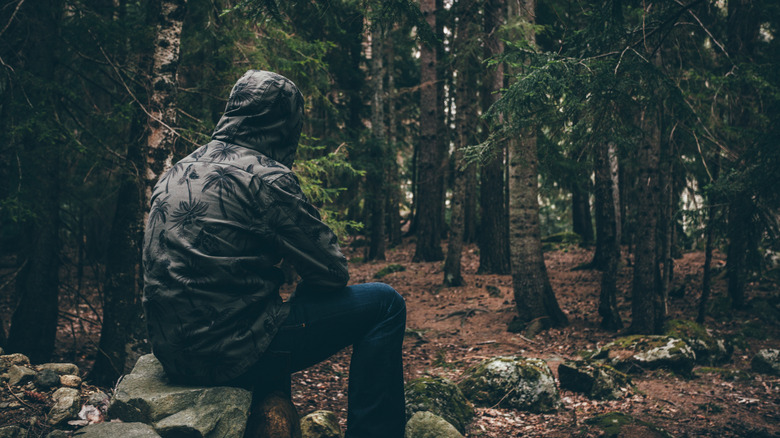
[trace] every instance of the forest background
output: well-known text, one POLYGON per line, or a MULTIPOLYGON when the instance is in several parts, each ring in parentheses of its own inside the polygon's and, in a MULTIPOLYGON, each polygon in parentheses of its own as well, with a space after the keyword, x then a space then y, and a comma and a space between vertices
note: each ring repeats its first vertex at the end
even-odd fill
POLYGON ((0 348, 25 354, 38 363, 52 359, 59 320, 85 320, 63 308, 64 297, 90 307, 89 321, 102 330, 89 377, 98 385, 111 385, 146 348, 140 311, 140 240, 151 186, 169 165, 206 141, 223 110, 231 86, 246 69, 273 70, 294 80, 306 98, 306 120, 296 166, 306 191, 347 245, 365 245, 358 263, 384 259, 389 247, 413 244, 412 262, 445 262, 439 283, 444 287, 460 286, 463 245, 477 245, 478 274, 511 275, 516 314, 510 329, 527 334, 568 324, 545 268, 543 240, 593 247, 593 257, 581 268, 601 271, 598 311, 602 329, 647 334, 662 332, 675 286, 675 261, 686 251, 704 252, 697 311, 689 317, 707 324, 715 250, 726 254, 727 295, 715 298, 736 311, 750 306, 751 287, 757 279, 777 277, 780 192, 780 40, 780 4, 771 0, 606 0, 426 0, 290 2, 234 0, 11 0, 0 5, 0 288, 3 294, 0 348), (627 265, 633 269, 629 290, 619 290, 618 271, 627 265), (630 295, 630 315, 619 312, 616 295, 630 295))

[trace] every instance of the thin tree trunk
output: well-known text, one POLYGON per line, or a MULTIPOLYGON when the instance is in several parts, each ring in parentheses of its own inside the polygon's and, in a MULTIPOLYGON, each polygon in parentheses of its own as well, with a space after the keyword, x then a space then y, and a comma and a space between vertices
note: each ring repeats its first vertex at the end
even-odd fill
POLYGON ((705 259, 703 267, 702 288, 698 311, 697 322, 700 324, 704 324, 706 317, 708 301, 711 294, 711 271, 713 247, 715 216, 716 212, 715 208, 712 204, 712 200, 710 200, 710 204, 707 210, 708 214, 705 245, 705 259))
POLYGON ((384 93, 383 41, 384 37, 380 23, 374 22, 371 31, 371 64, 372 82, 371 121, 372 141, 370 146, 371 150, 371 162, 367 176, 370 217, 370 240, 366 260, 385 260, 385 210, 386 206, 385 185, 385 147, 384 93))
POLYGON ((637 161, 639 166, 636 220, 635 226, 636 248, 632 297, 632 320, 631 331, 635 333, 652 334, 661 332, 664 319, 662 298, 659 285, 660 277, 657 262, 657 217, 659 205, 659 161, 661 137, 658 114, 649 111, 644 113, 642 122, 646 132, 650 133, 650 137, 642 142, 638 150, 637 161))
POLYGON ((128 370, 138 355, 144 353, 145 332, 141 302, 141 276, 139 272, 141 259, 141 235, 147 214, 146 203, 157 180, 171 165, 176 135, 173 129, 176 123, 176 109, 175 102, 181 33, 186 10, 186 0, 168 0, 160 2, 159 18, 153 50, 147 124, 143 144, 146 150, 145 156, 134 144, 128 150, 128 161, 138 160, 145 172, 139 181, 127 180, 122 184, 117 212, 111 236, 112 253, 107 261, 107 281, 104 300, 103 323, 98 353, 91 378, 104 384, 110 383, 128 370))
MULTIPOLYGON (((481 172, 480 199, 481 222, 479 235, 480 259, 479 274, 510 274, 510 261, 504 176, 505 169, 504 150, 505 146, 501 144, 493 159, 483 165, 481 172)), ((489 0, 485 2, 484 21, 484 46, 486 59, 498 56, 503 50, 503 44, 497 34, 499 27, 504 23, 505 0, 489 0)), ((504 80, 503 66, 499 63, 493 69, 488 71, 484 79, 482 104, 483 114, 495 102, 499 99, 504 80)))
MULTIPOLYGON (((388 232, 390 247, 399 246, 402 242, 401 219, 400 208, 402 201, 402 196, 400 184, 399 163, 396 149, 397 147, 397 136, 395 94, 387 96, 386 103, 388 108, 387 115, 387 129, 389 145, 392 157, 390 164, 388 179, 389 193, 387 205, 388 232)), ((388 92, 395 93, 394 48, 393 50, 392 38, 388 38, 384 41, 387 47, 385 51, 386 61, 386 72, 388 84, 388 92)))
POLYGON ((598 311, 602 319, 601 324, 602 328, 613 331, 618 331, 623 325, 616 303, 618 270, 620 259, 620 249, 618 237, 618 229, 616 213, 618 209, 615 204, 617 187, 612 177, 610 162, 610 156, 614 156, 615 149, 612 143, 605 142, 596 146, 594 155, 595 179, 595 188, 599 234, 598 238, 602 249, 603 270, 598 311))
POLYGON ((572 215, 573 231, 580 236, 583 245, 589 245, 593 243, 593 230, 592 219, 590 211, 589 192, 586 185, 584 188, 578 185, 574 185, 572 189, 572 215))
MULTIPOLYGON (((442 221, 440 220, 443 185, 443 161, 438 140, 439 112, 439 98, 436 85, 437 69, 436 49, 423 42, 421 49, 420 126, 421 133, 418 149, 418 175, 415 222, 416 248, 413 261, 437 261, 444 259, 441 245, 442 221)), ((431 28, 436 30, 435 0, 421 0, 421 10, 431 28)))

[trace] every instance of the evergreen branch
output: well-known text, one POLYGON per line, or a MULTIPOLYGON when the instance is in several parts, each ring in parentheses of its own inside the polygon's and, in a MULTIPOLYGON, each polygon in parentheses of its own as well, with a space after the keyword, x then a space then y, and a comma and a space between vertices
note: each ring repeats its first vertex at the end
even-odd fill
POLYGON ((2 30, 0 30, 0 36, 2 36, 7 30, 10 26, 20 9, 25 0, 20 0, 17 5, 8 22, 2 30))

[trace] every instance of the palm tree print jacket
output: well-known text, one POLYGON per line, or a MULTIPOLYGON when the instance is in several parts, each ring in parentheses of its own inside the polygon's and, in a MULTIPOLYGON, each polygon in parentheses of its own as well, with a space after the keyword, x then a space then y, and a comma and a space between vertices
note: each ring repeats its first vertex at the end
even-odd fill
POLYGON ((176 164, 162 176, 154 188, 144 241, 144 309, 153 351, 171 379, 200 384, 219 384, 241 375, 259 359, 289 312, 278 291, 284 280, 278 265, 282 258, 292 262, 301 278, 298 289, 319 293, 345 286, 349 278, 346 260, 340 251, 337 239, 302 193, 297 179, 291 169, 301 129, 303 98, 291 81, 274 73, 250 70, 238 81, 232 90, 225 112, 209 142, 176 164))

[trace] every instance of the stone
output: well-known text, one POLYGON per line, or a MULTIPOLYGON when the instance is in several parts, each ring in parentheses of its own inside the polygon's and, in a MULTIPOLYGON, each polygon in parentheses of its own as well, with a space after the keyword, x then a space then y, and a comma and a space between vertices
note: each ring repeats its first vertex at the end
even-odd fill
POLYGON ((8 379, 7 383, 11 386, 19 386, 23 385, 28 382, 32 381, 36 374, 34 370, 26 366, 11 365, 8 371, 8 379))
POLYGON ((80 388, 81 384, 82 384, 82 380, 79 376, 66 374, 68 375, 61 375, 59 378, 61 386, 75 388, 80 388))
POLYGON ((69 438, 70 436, 69 434, 64 431, 55 429, 50 432, 50 433, 46 435, 46 438, 69 438))
POLYGON ((463 435, 451 424, 442 418, 432 413, 424 411, 421 411, 414 414, 411 419, 407 422, 405 430, 405 438, 463 438, 463 435))
POLYGON ((428 411, 442 417, 459 431, 465 434, 466 427, 475 415, 474 408, 457 385, 446 379, 438 377, 425 377, 410 381, 405 386, 406 416, 407 422, 416 412, 428 411))
POLYGON ((593 359, 603 361, 620 371, 630 373, 641 373, 649 369, 665 369, 686 376, 690 376, 696 359, 693 349, 683 340, 666 336, 642 335, 634 335, 616 339, 612 342, 605 345, 592 356, 593 359))
POLYGON ((780 376, 780 350, 776 349, 763 349, 756 354, 751 361, 751 368, 755 371, 761 373, 780 376))
MULTIPOLYGON (((160 435, 150 426, 146 424, 135 422, 109 422, 89 425, 75 432, 72 437, 85 438, 160 438, 160 435)), ((183 437, 191 435, 179 435, 183 437)))
POLYGON ((48 415, 48 422, 52 425, 57 425, 76 418, 80 409, 80 394, 78 390, 71 388, 60 388, 53 393, 52 398, 55 402, 48 415))
POLYGON ((558 366, 558 375, 561 388, 584 394, 590 398, 601 400, 613 400, 622 398, 629 393, 621 390, 630 384, 630 378, 625 374, 616 370, 610 366, 590 361, 566 361, 558 366))
POLYGON ((80 371, 77 365, 70 363, 46 363, 37 366, 40 371, 46 370, 50 370, 60 375, 80 375, 80 371))
POLYGON ((477 405, 487 407, 498 406, 536 413, 546 413, 556 411, 562 404, 555 380, 545 361, 539 359, 525 358, 518 356, 503 356, 489 359, 466 371, 466 378, 460 383, 460 387, 466 397, 477 405))
POLYGON ((37 373, 34 379, 34 383, 37 388, 41 390, 47 390, 60 384, 60 376, 54 371, 48 369, 44 369, 37 373))
POLYGON ((608 438, 636 437, 649 438, 672 438, 671 435, 662 429, 650 423, 635 418, 630 415, 619 412, 609 412, 585 420, 586 424, 593 426, 601 430, 601 436, 608 438))
POLYGON ((99 390, 98 390, 88 395, 87 404, 100 408, 105 406, 107 408, 110 401, 110 397, 105 393, 99 390))
POLYGON ((0 427, 0 438, 23 438, 27 436, 28 431, 20 426, 13 425, 9 426, 0 427))
POLYGON ((161 434, 168 433, 179 436, 213 438, 243 438, 252 400, 251 392, 243 389, 230 387, 204 387, 176 385, 169 382, 160 363, 151 353, 140 357, 131 373, 122 379, 116 389, 108 411, 109 417, 119 419, 125 422, 139 422, 153 425, 161 434))
POLYGON ((30 361, 28 357, 22 354, 18 353, 13 354, 0 356, 0 374, 4 374, 8 372, 11 366, 16 365, 30 367, 30 361))
POLYGON ((689 345, 695 354, 697 364, 704 365, 715 365, 722 364, 729 361, 733 352, 733 346, 724 340, 716 338, 710 334, 705 327, 692 321, 684 320, 670 320, 665 325, 665 335, 682 340, 689 345))
POLYGON ((300 422, 301 428, 301 434, 302 438, 342 438, 343 434, 339 425, 338 419, 334 413, 330 411, 321 410, 317 410, 303 417, 300 422))

